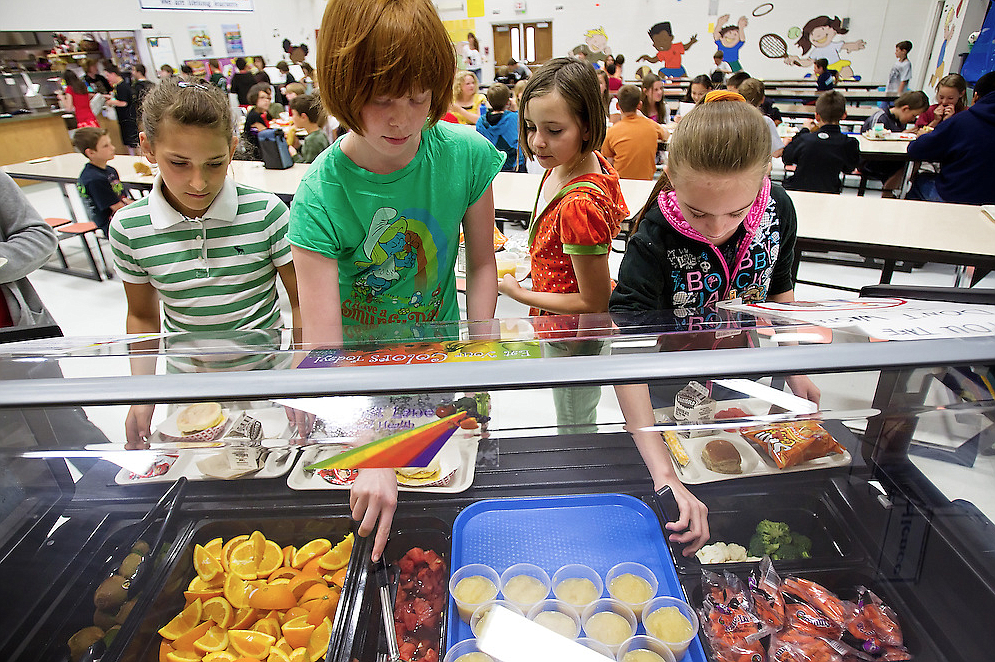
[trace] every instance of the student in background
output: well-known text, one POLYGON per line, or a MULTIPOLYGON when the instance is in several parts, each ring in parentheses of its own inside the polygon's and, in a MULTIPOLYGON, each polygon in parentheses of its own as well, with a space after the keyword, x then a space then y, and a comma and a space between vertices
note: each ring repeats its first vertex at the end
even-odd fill
POLYGON ((694 78, 689 86, 687 93, 680 103, 674 120, 679 122, 681 117, 689 112, 698 104, 702 102, 709 91, 713 89, 712 81, 708 76, 700 75, 694 78))
POLYGON ((284 93, 288 103, 298 96, 302 96, 307 94, 305 86, 299 82, 293 82, 286 86, 284 93))
POLYGON ((175 69, 171 65, 167 64, 163 64, 159 69, 158 74, 160 81, 170 79, 174 77, 175 73, 175 69))
POLYGON ((66 69, 63 73, 63 79, 65 86, 59 94, 60 101, 64 111, 75 113, 77 128, 90 127, 100 127, 90 105, 90 100, 93 95, 88 89, 85 83, 70 69, 66 69))
POLYGON ((458 71, 452 93, 453 101, 450 105, 449 109, 456 117, 459 123, 475 126, 484 108, 485 96, 479 92, 478 76, 469 71, 458 71))
MULTIPOLYGON (((440 122, 450 105, 456 72, 455 47, 430 0, 329 0, 321 23, 318 70, 322 102, 350 131, 323 153, 303 178, 292 203, 290 237, 301 290, 304 343, 337 345, 343 339, 343 327, 369 324, 459 320, 455 267, 461 229, 465 239, 467 265, 466 306, 469 320, 493 319, 497 297, 497 274, 493 244, 494 208, 491 184, 506 158, 478 133, 440 122)), ((376 531, 372 559, 378 561, 386 544, 397 502, 397 480, 393 469, 362 469, 351 488, 350 505, 362 537, 376 531)))
MULTIPOLYGON (((792 273, 797 227, 794 205, 785 191, 768 179, 771 165, 769 133, 760 111, 741 101, 722 100, 735 97, 724 91, 714 91, 679 124, 670 140, 668 162, 643 210, 637 216, 637 224, 619 269, 618 283, 609 302, 613 316, 667 310, 693 310, 738 297, 746 301, 794 301, 792 273)), ((649 390, 644 384, 616 388, 625 421, 651 473, 655 490, 670 485, 680 510, 680 520, 666 524, 672 541, 687 544, 683 554, 688 557, 708 540, 707 508, 680 482, 659 432, 645 430, 655 424, 649 390)), ((786 380, 794 393, 818 403, 820 391, 807 377, 796 375, 786 380)))
MULTIPOLYGON (((192 331, 223 332, 283 328, 276 284, 278 274, 288 294, 295 328, 300 326, 296 281, 287 237, 288 209, 274 194, 244 186, 227 177, 228 167, 238 143, 228 97, 214 85, 164 81, 148 94, 142 108, 140 141, 145 157, 160 168, 150 194, 116 213, 111 224, 110 239, 116 267, 123 283, 128 305, 126 330, 129 334, 192 331)), ((125 420, 128 444, 141 444, 149 438, 154 405, 134 405, 125 420)))
POLYGON ((113 97, 107 99, 107 104, 115 108, 117 112, 117 118, 123 143, 128 148, 129 154, 135 154, 138 147, 138 134, 137 117, 138 105, 134 92, 132 84, 124 79, 116 65, 108 64, 105 68, 106 78, 113 87, 113 97))
POLYGON ((217 59, 210 59, 208 63, 211 74, 209 78, 209 82, 225 92, 228 92, 228 82, 224 75, 219 62, 217 59))
POLYGON ((270 85, 266 83, 258 83, 250 89, 247 98, 251 106, 246 116, 242 136, 245 149, 245 156, 250 160, 260 160, 258 132, 268 128, 271 118, 269 111, 271 104, 270 85))
POLYGON ((180 66, 180 78, 188 82, 193 82, 195 79, 193 68, 189 64, 184 64, 180 66))
POLYGON ((86 59, 83 63, 83 67, 84 73, 83 80, 86 84, 94 93, 101 94, 110 94, 112 87, 108 80, 100 73, 98 60, 94 59, 86 59))
POLYGON ((647 118, 638 112, 641 96, 640 89, 634 85, 625 85, 619 90, 618 103, 622 119, 609 128, 601 148, 602 155, 616 170, 620 178, 629 179, 652 180, 656 172, 656 157, 658 142, 666 142, 669 138, 669 133, 666 128, 647 118))
POLYGON ((919 134, 926 133, 936 128, 941 122, 966 109, 967 84, 965 79, 959 74, 948 74, 939 81, 936 88, 936 102, 919 115, 915 122, 916 130, 919 134))
MULTIPOLYGON (((893 132, 903 132, 927 107, 928 99, 922 91, 912 91, 902 94, 887 111, 877 108, 873 114, 864 121, 861 128, 862 132, 872 131, 876 125, 882 125, 884 129, 893 132)), ((882 197, 889 198, 896 197, 895 189, 900 185, 906 164, 900 162, 868 159, 862 160, 858 167, 859 171, 871 178, 882 181, 882 197)))
MULTIPOLYGON (((759 109, 762 105, 765 99, 765 88, 761 80, 750 78, 741 83, 738 88, 739 94, 749 103, 759 109)), ((771 141, 771 155, 775 158, 780 157, 784 150, 784 144, 778 132, 776 125, 770 117, 763 115, 763 119, 769 130, 771 141)))
POLYGON ((666 124, 669 120, 669 110, 666 103, 663 83, 659 76, 651 73, 642 79, 641 113, 650 119, 660 124, 666 124))
POLYGON ((245 58, 240 57, 235 60, 234 64, 236 71, 232 75, 229 87, 230 92, 236 95, 240 106, 247 106, 251 105, 248 99, 249 90, 255 85, 255 76, 249 71, 247 62, 245 58))
POLYGON ((751 77, 747 72, 741 70, 733 73, 732 75, 727 78, 726 85, 726 90, 733 92, 738 92, 738 88, 741 83, 751 77))
POLYGON ((842 134, 839 123, 845 116, 845 98, 840 92, 828 91, 820 95, 815 105, 815 122, 806 119, 805 125, 784 149, 782 159, 785 165, 796 164, 796 171, 784 181, 784 189, 840 194, 843 183, 841 176, 852 172, 861 159, 858 139, 842 134))
POLYGON ((730 65, 724 61, 724 54, 720 49, 713 54, 713 66, 709 72, 709 78, 713 86, 717 86, 724 85, 726 78, 733 73, 730 65))
POLYGON ((520 108, 521 95, 523 94, 526 84, 526 80, 521 80, 514 86, 512 99, 509 103, 509 108, 518 112, 520 108))
POLYGON ((498 150, 507 156, 502 170, 510 172, 525 172, 525 161, 520 149, 518 131, 519 118, 517 112, 506 109, 512 94, 508 87, 501 83, 494 83, 487 90, 487 101, 490 108, 486 114, 482 114, 476 125, 477 131, 491 142, 498 150))
POLYGON ((617 98, 610 93, 609 86, 609 77, 606 71, 602 69, 597 69, 596 73, 599 83, 599 89, 605 109, 606 117, 609 117, 609 127, 613 122, 610 117, 613 110, 612 106, 614 105, 614 112, 619 113, 617 106, 617 98))
POLYGON ((514 75, 510 74, 507 66, 503 65, 496 67, 495 72, 494 82, 502 83, 510 88, 517 82, 517 78, 514 75))
POLYGON ((825 91, 834 89, 837 80, 836 79, 837 72, 829 70, 829 63, 827 58, 818 58, 813 63, 813 72, 816 78, 816 91, 825 91))
POLYGON ((295 134, 294 144, 289 146, 291 154, 295 162, 312 163, 318 155, 330 145, 329 139, 321 128, 325 124, 326 116, 321 104, 320 98, 316 95, 300 95, 290 101, 290 113, 294 126, 307 132, 307 136, 302 141, 298 141, 295 134))
POLYGON ((155 83, 147 79, 146 74, 146 68, 143 64, 139 63, 134 65, 132 72, 132 85, 133 85, 136 109, 140 109, 142 101, 146 93, 154 87, 155 83))
POLYGON ((975 85, 973 103, 967 110, 942 121, 935 130, 919 137, 908 145, 909 158, 924 161, 938 162, 940 166, 939 174, 919 173, 908 196, 913 199, 980 205, 995 203, 995 188, 992 184, 991 155, 995 149, 995 72, 989 72, 980 77, 975 85))
POLYGON ((531 76, 531 69, 523 63, 519 62, 513 58, 510 58, 507 63, 509 73, 513 75, 517 78, 516 82, 525 80, 531 76))
POLYGON ((77 130, 73 136, 73 146, 87 158, 88 162, 80 173, 76 183, 77 190, 85 206, 88 217, 106 237, 112 216, 118 211, 134 201, 126 195, 118 173, 108 162, 115 157, 115 149, 106 130, 98 127, 84 127, 77 130))
POLYGON ((892 67, 890 71, 886 88, 886 93, 901 95, 907 90, 912 71, 911 64, 908 58, 908 54, 912 48, 912 43, 907 40, 896 43, 895 50, 896 62, 892 67))

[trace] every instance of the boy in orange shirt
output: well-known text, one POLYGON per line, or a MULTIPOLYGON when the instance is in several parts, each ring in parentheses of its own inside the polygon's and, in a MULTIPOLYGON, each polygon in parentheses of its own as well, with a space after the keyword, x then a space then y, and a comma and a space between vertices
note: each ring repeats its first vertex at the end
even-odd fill
POLYGON ((624 85, 619 91, 617 96, 619 108, 622 116, 620 121, 611 126, 608 130, 601 150, 602 154, 615 168, 620 178, 631 179, 652 180, 655 174, 657 146, 658 142, 665 142, 670 138, 667 129, 639 113, 641 94, 640 89, 634 85, 624 85))

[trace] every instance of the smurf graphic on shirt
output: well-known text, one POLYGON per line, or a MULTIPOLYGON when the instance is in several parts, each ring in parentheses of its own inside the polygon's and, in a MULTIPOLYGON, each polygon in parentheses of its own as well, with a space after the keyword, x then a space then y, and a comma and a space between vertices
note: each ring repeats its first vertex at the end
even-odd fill
POLYGON ((416 258, 407 236, 407 219, 398 216, 397 211, 390 208, 381 208, 375 213, 364 247, 368 262, 357 261, 356 266, 363 270, 361 278, 374 296, 382 294, 396 281, 400 279, 399 270, 408 269, 416 265, 416 258))

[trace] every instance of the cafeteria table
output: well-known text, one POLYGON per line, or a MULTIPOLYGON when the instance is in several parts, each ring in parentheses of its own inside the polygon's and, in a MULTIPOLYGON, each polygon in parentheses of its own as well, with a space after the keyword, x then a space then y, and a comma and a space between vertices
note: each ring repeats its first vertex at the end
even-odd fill
MULTIPOLYGON (((849 108, 862 103, 870 103, 875 106, 881 101, 892 101, 899 96, 895 93, 886 92, 875 90, 838 90, 845 98, 849 108)), ((777 88, 764 91, 766 97, 775 103, 786 100, 793 99, 813 102, 823 93, 814 89, 786 88, 777 88)))

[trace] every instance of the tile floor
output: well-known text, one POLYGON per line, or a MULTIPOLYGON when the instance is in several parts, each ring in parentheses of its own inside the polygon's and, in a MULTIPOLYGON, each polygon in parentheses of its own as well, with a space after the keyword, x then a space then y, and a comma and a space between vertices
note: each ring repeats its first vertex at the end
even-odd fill
MULTIPOLYGON (((30 278, 67 336, 103 336, 124 332, 126 307, 120 280, 93 281, 57 273, 39 270, 30 278)), ((937 460, 915 457, 914 461, 950 499, 960 498, 971 501, 995 521, 995 457, 979 456, 971 468, 937 460)), ((872 373, 820 376, 815 380, 823 392, 823 409, 844 408, 853 402, 852 393, 871 393, 877 376, 872 373)), ((799 279, 820 282, 829 282, 856 288, 878 282, 878 270, 802 261, 799 279)), ((495 401, 495 407, 507 406, 516 410, 516 417, 539 428, 547 427, 551 403, 547 397, 533 397, 537 392, 504 392, 495 401)), ((952 437, 962 441, 981 427, 980 415, 967 422, 942 414, 923 421, 923 435, 942 440, 952 437)), ((910 284, 951 286, 956 281, 953 267, 929 264, 910 273, 896 272, 893 283, 910 284)), ((43 216, 66 216, 65 201, 55 184, 35 184, 24 189, 29 199, 43 216)), ((123 412, 120 407, 88 412, 112 439, 120 434, 111 433, 109 428, 120 429, 123 412)), ((839 290, 802 284, 796 288, 796 298, 803 299, 847 298, 854 295, 839 290)), ((621 418, 613 395, 607 390, 599 408, 599 420, 617 421, 621 418)), ((527 314, 527 308, 506 297, 499 297, 498 317, 520 317, 527 314)), ((62 242, 72 261, 84 259, 75 247, 79 240, 62 242)), ((511 228, 507 231, 513 241, 524 242, 524 232, 511 228)), ((612 253, 610 263, 613 274, 617 273, 621 255, 612 253)), ((989 275, 979 286, 995 288, 995 275, 989 275)), ((109 248, 105 243, 104 248, 107 259, 111 259, 109 248)), ((82 207, 77 207, 77 214, 83 219, 82 207)))

